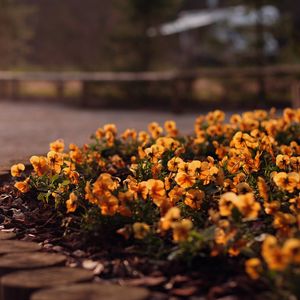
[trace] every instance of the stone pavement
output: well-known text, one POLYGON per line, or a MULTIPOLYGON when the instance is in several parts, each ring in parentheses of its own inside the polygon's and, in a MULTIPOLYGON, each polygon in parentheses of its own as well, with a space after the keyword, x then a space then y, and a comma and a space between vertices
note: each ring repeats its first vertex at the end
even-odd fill
POLYGON ((104 281, 100 283, 96 278, 94 273, 90 270, 79 268, 70 268, 66 263, 67 257, 61 254, 42 252, 42 247, 36 243, 23 241, 13 240, 15 237, 12 232, 8 232, 0 231, 0 300, 54 300, 58 299, 63 300, 82 300, 86 299, 93 300, 101 299, 112 300, 117 300, 121 298, 124 300, 144 300, 149 299, 150 292, 143 288, 122 286, 109 284, 104 281))
POLYGON ((32 155, 45 153, 48 149, 49 143, 58 138, 63 138, 67 144, 74 143, 81 145, 88 141, 90 135, 99 127, 107 123, 115 123, 121 131, 127 128, 134 128, 138 130, 146 129, 149 122, 154 121, 162 123, 166 120, 172 119, 176 120, 180 129, 184 134, 193 131, 193 123, 195 118, 200 112, 177 115, 167 112, 131 110, 121 110, 81 109, 74 107, 58 105, 58 104, 31 102, 30 103, 1 101, 0 104, 0 166, 10 166, 12 161, 26 158, 32 155))

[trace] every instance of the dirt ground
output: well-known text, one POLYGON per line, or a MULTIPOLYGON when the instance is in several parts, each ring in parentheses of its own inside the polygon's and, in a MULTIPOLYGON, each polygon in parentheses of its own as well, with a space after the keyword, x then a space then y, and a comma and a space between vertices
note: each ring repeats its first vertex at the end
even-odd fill
POLYGON ((89 137, 97 128, 102 126, 107 123, 115 123, 118 127, 120 132, 127 128, 135 128, 139 130, 146 129, 149 122, 154 121, 162 123, 166 120, 173 119, 177 122, 178 126, 183 133, 187 133, 192 132, 194 119, 201 112, 187 113, 180 115, 175 115, 169 112, 147 111, 143 111, 137 110, 133 111, 115 110, 87 109, 83 110, 75 107, 63 106, 55 104, 39 103, 26 103, 22 102, 14 103, 7 101, 0 101, 0 166, 10 166, 12 162, 29 157, 35 154, 43 154, 48 150, 48 146, 50 142, 58 138, 64 139, 66 144, 73 143, 80 145, 88 141, 89 137))

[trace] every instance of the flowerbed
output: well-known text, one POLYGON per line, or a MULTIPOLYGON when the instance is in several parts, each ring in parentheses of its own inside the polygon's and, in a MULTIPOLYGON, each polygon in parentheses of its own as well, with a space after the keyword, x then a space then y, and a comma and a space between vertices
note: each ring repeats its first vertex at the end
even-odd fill
POLYGON ((272 110, 268 112, 261 110, 231 116, 229 122, 225 123, 225 114, 218 110, 196 118, 193 135, 181 135, 173 121, 166 121, 163 128, 155 122, 148 125, 148 132, 129 129, 118 136, 116 126, 111 123, 99 128, 91 138, 91 142, 80 148, 72 143, 67 151, 61 139, 50 144, 50 150, 46 156, 32 156, 30 160, 33 170, 30 175, 23 164, 12 165, 11 173, 16 179, 15 186, 21 193, 33 195, 39 200, 55 208, 62 221, 66 234, 75 229, 88 234, 97 233, 102 243, 113 240, 123 241, 127 245, 138 245, 140 254, 158 259, 183 262, 188 265, 200 258, 218 261, 220 257, 243 264, 249 280, 267 282, 270 290, 274 289, 280 299, 293 295, 300 296, 298 281, 300 273, 300 111, 287 108, 280 117, 272 110))

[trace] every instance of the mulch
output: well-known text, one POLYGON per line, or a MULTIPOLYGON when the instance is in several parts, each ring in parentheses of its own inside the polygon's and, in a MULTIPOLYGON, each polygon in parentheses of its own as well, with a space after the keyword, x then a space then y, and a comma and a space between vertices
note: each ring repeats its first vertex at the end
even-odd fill
POLYGON ((111 242, 109 237, 104 235, 97 237, 87 237, 80 231, 75 230, 66 234, 65 230, 61 225, 62 218, 52 208, 42 203, 33 197, 20 195, 8 180, 0 185, 0 229, 4 232, 15 235, 17 239, 40 243, 42 251, 63 254, 67 257, 66 265, 70 267, 79 267, 93 271, 97 282, 110 283, 115 283, 122 286, 145 287, 151 291, 150 299, 155 300, 174 299, 213 300, 264 299, 270 296, 267 283, 260 281, 251 281, 245 274, 242 266, 236 259, 220 258, 200 258, 189 265, 178 262, 163 260, 159 260, 144 256, 139 253, 138 249, 131 245, 124 245, 124 243, 116 241, 111 242))

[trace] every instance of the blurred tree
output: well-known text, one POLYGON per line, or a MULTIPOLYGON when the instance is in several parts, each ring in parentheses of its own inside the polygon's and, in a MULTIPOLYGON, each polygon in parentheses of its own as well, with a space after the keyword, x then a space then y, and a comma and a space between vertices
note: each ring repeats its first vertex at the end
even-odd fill
POLYGON ((46 67, 54 70, 75 69, 91 71, 100 70, 106 70, 110 68, 108 36, 115 25, 115 15, 112 10, 110 1, 100 0, 83 0, 45 0, 41 1, 31 0, 25 0, 29 3, 36 3, 37 7, 37 12, 32 21, 36 30, 35 38, 32 44, 34 52, 29 59, 34 65, 46 67))
POLYGON ((143 70, 145 71, 151 69, 155 53, 160 50, 164 50, 163 40, 150 38, 147 34, 147 30, 152 26, 154 26, 166 21, 170 18, 174 18, 182 5, 183 0, 130 0, 126 1, 120 0, 114 0, 115 7, 119 12, 120 23, 112 38, 113 38, 115 53, 119 59, 116 63, 116 68, 135 70, 143 70))
POLYGON ((18 4, 13 0, 0 0, 0 68, 3 69, 19 66, 24 63, 29 50, 28 43, 29 40, 32 36, 32 32, 29 25, 28 21, 29 17, 33 11, 31 6, 27 6, 18 4))

